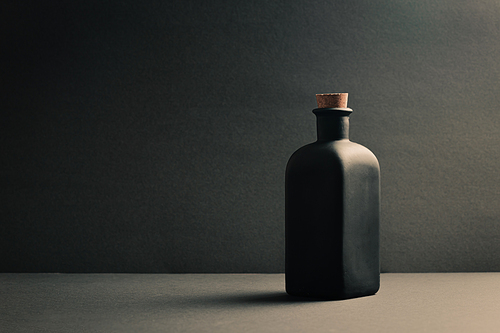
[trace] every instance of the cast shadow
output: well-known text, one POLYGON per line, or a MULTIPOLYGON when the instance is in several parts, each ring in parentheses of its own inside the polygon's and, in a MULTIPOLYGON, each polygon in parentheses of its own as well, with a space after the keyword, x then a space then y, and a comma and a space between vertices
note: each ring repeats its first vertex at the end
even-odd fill
POLYGON ((236 292, 216 294, 198 294, 178 295, 167 297, 157 297, 147 300, 146 304, 142 303, 140 307, 151 307, 156 309, 160 308, 167 309, 187 309, 192 310, 212 308, 213 309, 231 309, 261 307, 275 307, 292 306, 300 304, 308 304, 326 302, 330 302, 329 300, 314 298, 299 297, 289 296, 285 291, 279 292, 271 291, 273 292, 236 292))
POLYGON ((254 293, 245 295, 225 295, 220 297, 219 301, 224 302, 236 304, 244 306, 247 305, 281 305, 303 303, 329 302, 330 300, 320 298, 316 298, 300 297, 292 296, 283 291, 283 292, 254 293))

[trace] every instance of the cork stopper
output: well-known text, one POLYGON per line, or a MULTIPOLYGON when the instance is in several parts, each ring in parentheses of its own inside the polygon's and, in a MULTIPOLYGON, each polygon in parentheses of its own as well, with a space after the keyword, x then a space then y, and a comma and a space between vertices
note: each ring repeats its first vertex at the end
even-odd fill
POLYGON ((318 108, 347 108, 348 93, 325 93, 323 94, 316 94, 317 104, 318 104, 318 108))

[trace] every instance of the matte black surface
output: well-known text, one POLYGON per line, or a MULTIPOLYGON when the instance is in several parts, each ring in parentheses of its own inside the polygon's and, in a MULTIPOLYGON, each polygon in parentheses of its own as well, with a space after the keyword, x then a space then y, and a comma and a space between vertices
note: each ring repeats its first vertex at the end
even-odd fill
POLYGON ((355 111, 351 139, 371 149, 380 161, 382 175, 381 262, 383 271, 398 272, 460 271, 500 271, 500 171, 500 97, 499 90, 500 64, 500 8, 496 0, 441 1, 305 0, 213 0, 114 0, 104 1, 88 0, 0 1, 0 271, 21 272, 284 272, 284 171, 288 158, 298 148, 314 140, 314 116, 306 111, 315 107, 315 93, 349 91, 349 104, 355 111))
POLYGON ((287 293, 297 296, 319 297, 333 299, 342 299, 375 294, 379 288, 380 171, 378 161, 370 150, 349 140, 349 115, 352 109, 330 108, 328 109, 316 109, 318 140, 297 150, 290 158, 286 168, 285 217, 286 244, 285 249, 286 264, 285 269, 287 293))

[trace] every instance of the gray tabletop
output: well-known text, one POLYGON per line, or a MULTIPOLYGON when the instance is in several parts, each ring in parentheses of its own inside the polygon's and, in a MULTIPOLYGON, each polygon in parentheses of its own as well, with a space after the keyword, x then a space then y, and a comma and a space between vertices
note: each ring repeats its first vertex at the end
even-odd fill
POLYGON ((500 273, 427 273, 423 274, 381 274, 381 290, 373 296, 341 301, 313 301, 288 297, 284 291, 284 274, 0 274, 0 332, 500 332, 500 273))

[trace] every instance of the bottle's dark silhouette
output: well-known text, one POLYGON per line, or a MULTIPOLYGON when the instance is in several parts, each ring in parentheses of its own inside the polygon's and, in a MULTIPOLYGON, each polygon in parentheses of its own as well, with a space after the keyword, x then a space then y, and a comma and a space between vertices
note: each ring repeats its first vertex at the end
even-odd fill
POLYGON ((380 173, 378 161, 373 153, 366 148, 349 140, 349 116, 352 110, 345 107, 335 108, 320 108, 313 110, 317 118, 317 141, 300 148, 291 156, 286 169, 286 224, 286 290, 289 295, 334 299, 342 299, 375 294, 378 290, 380 281, 379 258, 380 173))

